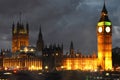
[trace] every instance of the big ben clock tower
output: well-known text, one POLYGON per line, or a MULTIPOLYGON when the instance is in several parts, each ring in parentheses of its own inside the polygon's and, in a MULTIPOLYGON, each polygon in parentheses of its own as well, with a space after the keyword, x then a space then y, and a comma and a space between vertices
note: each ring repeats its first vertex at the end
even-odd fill
POLYGON ((99 67, 100 65, 102 69, 105 70, 111 70, 112 68, 112 26, 111 22, 108 17, 108 13, 105 5, 105 1, 103 7, 101 14, 101 17, 97 25, 97 40, 98 44, 97 42, 98 48, 98 61, 99 67))

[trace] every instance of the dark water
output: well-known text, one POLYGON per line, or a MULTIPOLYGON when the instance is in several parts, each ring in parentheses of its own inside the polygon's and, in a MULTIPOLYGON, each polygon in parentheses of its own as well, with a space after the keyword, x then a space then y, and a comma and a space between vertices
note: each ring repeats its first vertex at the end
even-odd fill
POLYGON ((77 71, 65 71, 55 72, 57 71, 53 72, 45 73, 37 74, 40 72, 36 71, 38 72, 33 71, 35 72, 31 71, 22 71, 14 73, 13 73, 9 75, 3 75, 3 72, 0 73, 0 80, 120 80, 120 72, 102 72, 103 73, 99 72, 91 72, 77 71), (109 73, 109 75, 107 74, 109 73))
POLYGON ((30 72, 27 71, 25 72, 20 72, 14 73, 10 75, 0 75, 0 79, 9 80, 86 80, 86 75, 88 75, 88 73, 86 72, 82 73, 84 72, 72 71, 66 71, 56 72, 52 72, 46 73, 38 74, 38 72, 32 72, 28 71, 30 72))

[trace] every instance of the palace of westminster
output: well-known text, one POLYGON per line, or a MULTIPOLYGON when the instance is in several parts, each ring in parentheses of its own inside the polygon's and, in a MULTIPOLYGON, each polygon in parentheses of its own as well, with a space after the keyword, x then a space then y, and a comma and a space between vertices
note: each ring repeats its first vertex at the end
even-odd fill
POLYGON ((97 54, 87 55, 83 55, 80 53, 75 53, 74 51, 73 42, 71 42, 70 46, 70 50, 68 54, 64 54, 63 51, 63 44, 57 44, 46 46, 45 46, 42 34, 41 28, 40 26, 38 38, 36 42, 36 47, 29 46, 29 26, 28 24, 24 25, 19 22, 17 24, 13 24, 12 27, 12 51, 8 50, 2 50, 0 56, 0 67, 4 68, 6 70, 11 70, 15 69, 22 70, 40 70, 45 71, 64 70, 90 70, 94 71, 99 69, 106 70, 112 70, 112 24, 108 17, 108 13, 106 7, 104 2, 103 8, 101 12, 101 16, 99 21, 98 21, 96 30, 97 36, 97 44, 98 50, 97 54))

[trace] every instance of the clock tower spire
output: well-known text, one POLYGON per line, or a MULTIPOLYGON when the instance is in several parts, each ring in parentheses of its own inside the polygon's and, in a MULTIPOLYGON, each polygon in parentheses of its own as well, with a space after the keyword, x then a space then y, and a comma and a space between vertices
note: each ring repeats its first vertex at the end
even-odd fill
POLYGON ((103 8, 101 12, 101 17, 97 25, 97 41, 98 51, 98 55, 99 67, 100 65, 102 69, 105 70, 111 70, 112 68, 112 24, 108 17, 108 12, 106 8, 105 1, 105 0, 104 1, 104 3, 103 8))
POLYGON ((101 17, 99 21, 99 22, 104 21, 110 21, 108 17, 108 12, 106 8, 105 1, 105 0, 104 1, 104 3, 103 8, 101 12, 101 17))

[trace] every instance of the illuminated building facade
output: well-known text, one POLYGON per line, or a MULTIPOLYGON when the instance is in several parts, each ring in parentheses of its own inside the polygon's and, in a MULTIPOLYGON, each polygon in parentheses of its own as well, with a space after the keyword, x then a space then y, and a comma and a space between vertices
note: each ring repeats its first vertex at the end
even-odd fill
POLYGON ((98 45, 97 43, 98 47, 98 54, 99 66, 104 70, 111 70, 112 68, 112 24, 108 17, 108 14, 105 4, 105 2, 101 13, 101 17, 97 25, 97 39, 98 45))
POLYGON ((70 46, 70 50, 69 54, 64 55, 63 52, 63 45, 59 45, 53 44, 55 45, 49 45, 49 47, 44 47, 44 43, 42 35, 41 29, 40 27, 38 39, 36 44, 36 48, 29 47, 25 47, 29 44, 29 34, 28 23, 26 26, 26 30, 23 25, 19 23, 18 22, 17 27, 16 29, 13 23, 12 32, 12 36, 13 34, 12 41, 12 52, 20 51, 20 53, 19 55, 15 57, 13 56, 8 58, 4 58, 3 61, 3 66, 4 68, 15 69, 25 69, 23 68, 30 70, 42 70, 46 71, 63 70, 88 70, 93 71, 101 69, 104 70, 112 70, 112 24, 108 17, 108 13, 105 4, 105 2, 101 13, 101 17, 97 25, 97 37, 98 55, 94 53, 94 54, 85 56, 78 52, 76 54, 74 51, 73 42, 71 42, 70 46), (39 57, 34 54, 36 54, 36 50, 39 50, 37 51, 42 52, 40 56, 39 54, 39 57), (21 47, 23 47, 24 48, 20 50, 21 47))
MULTIPOLYGON (((76 56, 64 58, 63 63, 62 69, 63 68, 67 70, 74 70, 78 69, 83 70, 96 70, 100 69, 105 70, 112 70, 112 24, 108 17, 108 13, 105 5, 105 2, 101 13, 101 17, 97 25, 97 39, 98 45, 97 43, 98 49, 98 57, 94 57, 92 56, 86 57, 81 55, 80 57, 76 57, 76 56)), ((71 46, 70 50, 70 54, 73 54, 73 47, 71 46)), ((72 46, 74 44, 71 43, 72 46)))
POLYGON ((18 22, 16 27, 14 23, 12 27, 12 51, 13 53, 21 49, 19 48, 21 47, 30 45, 29 44, 29 26, 27 23, 25 28, 24 25, 18 22))
POLYGON ((97 70, 98 66, 97 68, 98 62, 97 63, 98 60, 96 54, 85 56, 84 56, 80 54, 75 54, 74 57, 70 56, 70 55, 65 58, 64 58, 63 62, 63 66, 60 68, 63 68, 63 70, 88 70, 93 71, 97 70))
POLYGON ((10 57, 12 58, 4 58, 3 61, 3 67, 7 70, 42 70, 42 60, 41 59, 36 57, 26 58, 14 58, 10 57))
POLYGON ((64 55, 64 56, 61 68, 63 70, 88 70, 93 71, 98 70, 98 66, 97 68, 98 64, 98 59, 96 54, 94 53, 91 55, 84 55, 79 52, 75 53, 74 51, 73 42, 71 42, 70 47, 70 52, 69 53, 71 54, 68 54, 64 55))
POLYGON ((36 48, 31 46, 27 46, 29 47, 21 47, 21 49, 16 53, 18 54, 12 54, 12 56, 5 56, 4 54, 3 63, 3 68, 7 70, 16 70, 14 69, 21 70, 42 70, 42 59, 40 55, 39 57, 36 51, 36 48))

